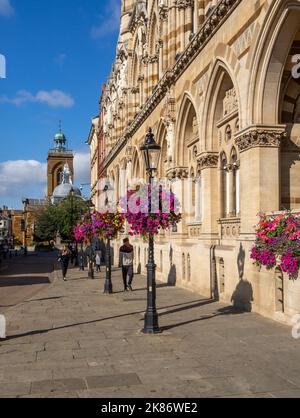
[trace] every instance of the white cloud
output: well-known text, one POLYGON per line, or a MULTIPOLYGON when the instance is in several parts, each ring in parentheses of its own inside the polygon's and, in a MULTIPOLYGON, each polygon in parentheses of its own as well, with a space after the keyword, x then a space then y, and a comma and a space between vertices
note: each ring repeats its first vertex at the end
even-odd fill
POLYGON ((6 17, 10 17, 14 12, 14 10, 11 4, 11 1, 9 0, 0 0, 0 16, 6 17))
POLYGON ((91 32, 91 36, 95 39, 100 39, 113 32, 119 30, 120 21, 121 5, 120 0, 110 0, 105 9, 104 14, 99 16, 100 22, 99 24, 92 27, 91 32))
POLYGON ((6 103, 11 104, 16 106, 20 106, 26 103, 38 103, 45 104, 51 107, 58 107, 69 108, 74 106, 75 102, 73 98, 68 94, 62 91, 58 90, 47 91, 43 90, 38 91, 35 95, 25 90, 20 90, 22 91, 18 91, 15 97, 10 98, 6 96, 0 96, 0 103, 6 103))
POLYGON ((89 152, 77 152, 79 153, 75 153, 74 163, 75 183, 79 185, 82 184, 90 183, 90 156, 89 152))
MULTIPOLYGON (((0 206, 3 204, 9 206, 21 207, 21 202, 23 197, 34 198, 44 198, 47 192, 46 186, 47 184, 47 165, 46 163, 33 160, 11 160, 0 163, 0 206)), ((80 152, 75 153, 74 163, 75 177, 75 184, 79 186, 90 182, 90 158, 88 152, 78 151, 80 152)))
POLYGON ((5 198, 8 200, 17 199, 21 202, 22 197, 27 197, 33 194, 33 197, 39 197, 38 194, 41 193, 40 197, 44 197, 42 193, 46 183, 46 164, 33 160, 16 160, 14 161, 7 161, 0 164, 0 197, 5 198))

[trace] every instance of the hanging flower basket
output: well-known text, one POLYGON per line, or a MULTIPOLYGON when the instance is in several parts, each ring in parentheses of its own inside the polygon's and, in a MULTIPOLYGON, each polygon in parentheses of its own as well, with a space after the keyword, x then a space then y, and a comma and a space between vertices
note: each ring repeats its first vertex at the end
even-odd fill
POLYGON ((108 239, 115 239, 119 233, 123 230, 125 222, 125 215, 117 211, 113 213, 108 212, 104 213, 94 212, 93 215, 86 214, 82 222, 75 226, 74 231, 75 238, 77 242, 83 242, 95 238, 108 239))
POLYGON ((125 219, 125 215, 117 211, 113 213, 108 212, 104 213, 95 212, 92 217, 92 227, 94 236, 99 237, 103 239, 115 239, 118 235, 118 234, 124 230, 125 219))
POLYGON ((85 216, 84 214, 83 220, 74 227, 74 236, 77 243, 82 243, 87 241, 91 239, 93 231, 92 225, 90 217, 86 214, 85 216))
POLYGON ((289 212, 285 212, 281 214, 269 216, 265 215, 261 215, 259 224, 256 231, 256 239, 255 244, 251 251, 251 259, 254 260, 256 265, 260 267, 264 266, 268 269, 280 268, 283 272, 288 274, 290 278, 297 278, 298 276, 300 265, 300 216, 289 212))
POLYGON ((128 191, 127 198, 122 198, 120 201, 121 210, 124 212, 126 220, 130 227, 129 235, 134 236, 139 235, 146 239, 150 236, 158 235, 161 230, 166 230, 176 225, 182 220, 182 216, 179 211, 180 207, 179 201, 172 192, 165 190, 159 185, 155 185, 153 186, 144 186, 137 191, 132 190, 128 191), (149 213, 150 200, 151 202, 151 213, 149 213))

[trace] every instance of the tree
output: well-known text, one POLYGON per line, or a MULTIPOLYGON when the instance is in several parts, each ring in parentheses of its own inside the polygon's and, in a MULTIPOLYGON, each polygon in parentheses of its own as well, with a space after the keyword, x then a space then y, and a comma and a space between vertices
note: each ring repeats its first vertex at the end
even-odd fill
POLYGON ((81 219, 84 213, 88 212, 88 206, 87 202, 79 198, 69 195, 66 199, 56 205, 57 226, 57 230, 63 240, 67 240, 74 241, 74 227, 81 219))
POLYGON ((38 242, 43 242, 47 241, 50 245, 50 242, 55 240, 57 235, 57 230, 56 213, 55 206, 50 204, 38 215, 37 222, 35 232, 35 240, 38 242))
POLYGON ((87 202, 74 196, 71 195, 62 201, 56 204, 49 203, 43 211, 38 216, 35 234, 36 241, 41 242, 49 242, 56 239, 58 233, 64 241, 74 241, 74 235, 73 233, 74 227, 80 220, 83 214, 88 210, 88 206, 87 202))

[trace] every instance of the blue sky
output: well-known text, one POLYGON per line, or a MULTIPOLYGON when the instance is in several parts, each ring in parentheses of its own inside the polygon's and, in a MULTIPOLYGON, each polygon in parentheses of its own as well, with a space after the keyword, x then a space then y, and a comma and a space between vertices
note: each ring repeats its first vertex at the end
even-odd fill
POLYGON ((88 182, 88 148, 85 144, 90 128, 91 118, 97 114, 101 83, 105 82, 114 58, 119 27, 120 0, 0 0, 0 53, 6 57, 6 79, 0 79, 0 205, 5 205, 19 207, 22 196, 43 197, 45 188, 45 164, 48 148, 53 145, 52 139, 58 128, 58 120, 62 120, 63 130, 68 138, 70 147, 76 151, 76 183, 88 182))

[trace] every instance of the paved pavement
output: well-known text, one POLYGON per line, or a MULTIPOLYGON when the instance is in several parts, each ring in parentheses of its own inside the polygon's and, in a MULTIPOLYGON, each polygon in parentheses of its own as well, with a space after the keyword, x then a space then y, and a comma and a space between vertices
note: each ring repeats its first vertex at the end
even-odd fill
POLYGON ((102 398, 125 397, 292 397, 300 397, 300 340, 293 340, 290 328, 249 313, 236 313, 230 308, 181 289, 159 285, 158 292, 158 304, 160 311, 160 324, 164 332, 157 336, 146 336, 140 333, 146 301, 145 277, 136 276, 134 293, 121 293, 120 272, 113 272, 115 294, 111 296, 102 295, 104 279, 88 280, 86 274, 73 269, 69 281, 58 280, 29 301, 7 311, 8 329, 8 340, 0 343, 0 397, 97 397, 102 398))
POLYGON ((0 313, 4 313, 9 308, 27 300, 48 286, 51 282, 53 274, 55 259, 55 255, 50 253, 51 254, 31 254, 27 257, 21 256, 15 257, 3 261, 0 272, 0 313))

